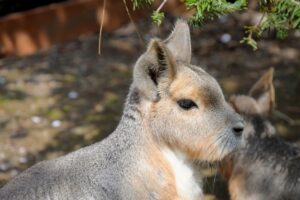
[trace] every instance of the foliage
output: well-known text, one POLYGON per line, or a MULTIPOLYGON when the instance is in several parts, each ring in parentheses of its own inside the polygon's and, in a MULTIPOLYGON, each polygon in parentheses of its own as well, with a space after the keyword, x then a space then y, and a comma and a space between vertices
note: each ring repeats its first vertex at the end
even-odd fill
MULTIPOLYGON (((251 26, 245 26, 245 32, 246 36, 241 40, 241 43, 245 43, 251 46, 254 50, 257 49, 257 43, 253 36, 259 37, 265 32, 270 29, 276 30, 276 36, 281 39, 282 39, 288 36, 288 30, 292 29, 296 30, 300 30, 300 0, 258 0, 259 2, 260 11, 262 15, 261 19, 258 24, 251 26)), ((195 11, 193 15, 189 20, 192 25, 197 26, 201 26, 204 19, 211 19, 217 17, 246 9, 248 4, 247 0, 237 0, 233 1, 225 0, 181 0, 185 5, 187 9, 194 9, 195 11)), ((153 12, 152 17, 153 21, 157 24, 161 24, 164 17, 164 13, 160 11, 162 4, 157 10, 153 12)), ((146 4, 150 5, 154 3, 154 0, 132 0, 133 2, 134 8, 138 8, 141 5, 146 4)), ((163 5, 166 1, 166 0, 162 2, 163 5)))
POLYGON ((145 5, 150 5, 156 0, 132 0, 134 10, 141 7, 142 5, 147 4, 145 5))
POLYGON ((246 27, 246 32, 248 35, 242 39, 241 43, 246 43, 253 47, 253 49, 257 49, 257 43, 253 38, 253 34, 256 34, 259 38, 266 30, 270 29, 274 29, 276 32, 276 36, 281 39, 288 37, 288 30, 293 29, 300 30, 300 1, 292 0, 260 0, 260 9, 263 14, 261 19, 259 23, 254 26, 250 26, 246 27))
POLYGON ((152 17, 153 22, 158 25, 160 25, 161 24, 163 19, 164 19, 164 12, 156 11, 154 11, 151 17, 152 17))
POLYGON ((233 3, 230 3, 225 0, 184 0, 187 9, 195 9, 195 14, 191 17, 190 22, 194 25, 198 26, 201 25, 205 17, 212 19, 213 17, 228 14, 245 8, 247 3, 246 0, 238 0, 233 3))

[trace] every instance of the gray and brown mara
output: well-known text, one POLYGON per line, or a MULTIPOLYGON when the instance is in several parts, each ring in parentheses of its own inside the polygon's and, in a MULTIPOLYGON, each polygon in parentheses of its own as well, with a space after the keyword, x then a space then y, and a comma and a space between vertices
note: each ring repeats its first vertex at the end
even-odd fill
POLYGON ((272 82, 273 76, 273 69, 269 69, 253 87, 250 91, 249 96, 243 95, 232 97, 230 101, 237 112, 243 116, 245 121, 245 129, 243 135, 242 144, 240 149, 226 157, 222 163, 221 168, 221 172, 229 182, 229 191, 231 200, 300 200, 300 147, 285 141, 277 135, 275 130, 268 118, 271 113, 275 102, 274 89, 272 82))

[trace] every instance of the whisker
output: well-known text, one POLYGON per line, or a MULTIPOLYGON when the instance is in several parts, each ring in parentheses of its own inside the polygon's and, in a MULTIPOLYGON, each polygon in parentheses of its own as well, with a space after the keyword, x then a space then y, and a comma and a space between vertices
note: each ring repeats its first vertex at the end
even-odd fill
MULTIPOLYGON (((223 135, 218 136, 216 140, 215 140, 209 145, 207 149, 208 149, 209 151, 212 146, 213 145, 219 146, 215 144, 218 144, 221 139, 222 141, 224 136, 225 138, 225 135, 221 134, 223 135)), ((218 150, 216 148, 212 148, 212 150, 208 153, 208 157, 209 157, 218 150)))
POLYGON ((213 186, 212 184, 213 188, 213 193, 215 190, 215 188, 216 178, 218 174, 219 164, 219 162, 217 162, 216 166, 217 164, 216 169, 217 169, 215 175, 214 173, 213 186))
MULTIPOLYGON (((224 137, 225 143, 222 147, 220 155, 222 155, 227 147, 227 146, 230 141, 230 136, 226 136, 225 139, 224 137)), ((217 171, 214 176, 213 183, 212 188, 213 186, 213 193, 215 189, 215 187, 216 179, 218 171, 220 164, 220 162, 217 162, 217 168, 216 166, 217 171)))

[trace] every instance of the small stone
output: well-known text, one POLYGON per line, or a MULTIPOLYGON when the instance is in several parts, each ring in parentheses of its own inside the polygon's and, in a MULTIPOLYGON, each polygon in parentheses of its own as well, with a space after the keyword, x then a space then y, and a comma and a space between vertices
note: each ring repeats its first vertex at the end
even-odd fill
POLYGON ((37 124, 41 122, 41 118, 38 116, 32 116, 31 120, 32 120, 33 123, 37 124))
POLYGON ((55 121, 52 121, 51 125, 53 126, 51 127, 57 128, 61 126, 61 121, 59 120, 54 120, 55 121))
POLYGON ((21 146, 18 150, 19 154, 24 155, 28 152, 27 151, 26 148, 22 147, 21 146))
POLYGON ((220 39, 222 43, 227 43, 231 41, 232 37, 230 34, 226 33, 222 34, 222 35, 220 39))
POLYGON ((6 159, 6 155, 5 154, 1 152, 0 155, 0 160, 2 160, 6 159))
POLYGON ((68 94, 68 97, 71 99, 77 99, 78 97, 78 92, 74 91, 70 91, 68 94))
POLYGON ((24 164, 28 162, 28 161, 27 157, 23 156, 21 157, 19 157, 19 162, 22 164, 24 164))
POLYGON ((7 161, 0 164, 0 171, 4 172, 8 171, 11 167, 11 165, 9 161, 7 161))
POLYGON ((12 178, 13 177, 14 177, 19 174, 19 171, 15 169, 13 169, 13 171, 12 169, 10 173, 12 178))
POLYGON ((1 76, 0 77, 0 86, 3 85, 7 84, 5 83, 7 82, 5 77, 1 76))

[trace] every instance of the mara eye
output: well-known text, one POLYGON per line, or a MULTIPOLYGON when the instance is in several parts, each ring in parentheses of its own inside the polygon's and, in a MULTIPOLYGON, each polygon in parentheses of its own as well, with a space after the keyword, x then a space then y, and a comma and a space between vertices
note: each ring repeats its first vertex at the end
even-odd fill
POLYGON ((179 106, 185 110, 188 110, 195 107, 195 108, 199 108, 198 107, 194 101, 187 99, 181 99, 183 100, 178 100, 177 103, 179 106))

